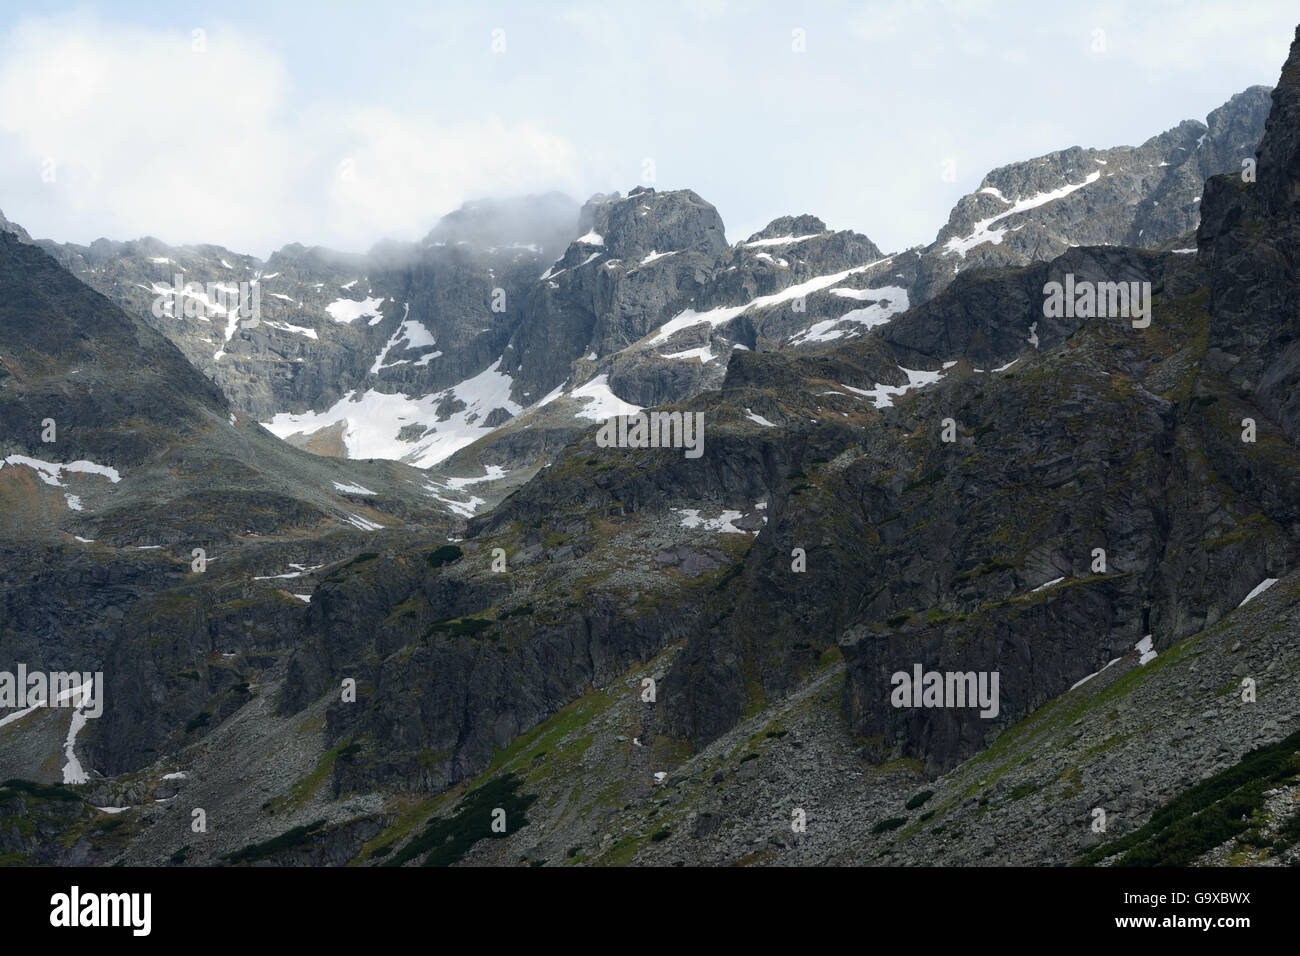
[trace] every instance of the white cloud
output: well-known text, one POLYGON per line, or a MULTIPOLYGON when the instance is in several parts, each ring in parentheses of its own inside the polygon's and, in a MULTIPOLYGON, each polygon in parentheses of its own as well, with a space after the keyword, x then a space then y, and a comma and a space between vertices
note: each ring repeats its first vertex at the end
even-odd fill
POLYGON ((1106 3, 1079 15, 1080 49, 1089 45, 1092 30, 1104 29, 1108 54, 1155 73, 1191 71, 1198 63, 1214 62, 1220 70, 1227 65, 1250 68, 1266 65, 1267 72, 1279 72, 1293 34, 1287 27, 1295 25, 1294 4, 1288 0, 1256 0, 1249 4, 1225 4, 1211 0, 1180 0, 1176 3, 1165 1, 1135 8, 1129 4, 1106 3))
POLYGON ((571 143, 534 122, 507 123, 492 116, 450 123, 384 109, 293 109, 293 82, 276 53, 249 36, 228 28, 208 30, 204 52, 194 52, 190 33, 110 25, 83 14, 22 21, 4 40, 0 61, 0 206, 15 221, 33 226, 35 234, 86 242, 102 234, 121 239, 150 233, 170 242, 216 242, 265 255, 274 247, 293 239, 361 250, 383 237, 414 238, 429 230, 436 218, 472 196, 576 187, 577 153, 571 143), (53 162, 53 183, 41 178, 53 162))
POLYGON ((713 19, 725 16, 728 12, 728 0, 686 0, 685 8, 693 16, 700 19, 713 19))
POLYGON ((1274 83, 1294 29, 1293 0, 1231 5, 1199 0, 1048 6, 1034 0, 883 0, 796 5, 783 13, 758 0, 666 0, 654 6, 570 0, 554 5, 504 0, 494 5, 413 5, 389 15, 365 12, 365 29, 292 2, 227 15, 234 27, 209 29, 206 55, 191 54, 188 27, 167 32, 134 6, 109 7, 115 26, 84 15, 22 20, 0 6, 0 128, 0 209, 37 235, 75 241, 152 233, 170 242, 209 241, 260 254, 291 240, 362 251, 382 237, 413 238, 466 199, 557 188, 576 198, 640 184, 644 159, 654 159, 658 189, 691 188, 719 208, 732 238, 742 238, 779 215, 807 212, 865 233, 888 251, 932 240, 956 199, 996 166, 1074 145, 1135 144, 1188 118, 1199 118, 1250 83, 1274 83), (807 29, 808 53, 792 51, 791 29, 807 29), (492 30, 505 29, 509 51, 492 53, 492 30), (58 162, 56 183, 40 181, 45 158, 58 162), (1106 51, 1090 51, 1093 29, 1106 30, 1106 51), (954 182, 939 175, 946 159, 955 161, 954 182))
POLYGON ((288 153, 262 138, 274 125, 274 111, 283 94, 285 74, 255 41, 221 31, 207 36, 208 53, 191 52, 191 35, 111 27, 82 16, 23 21, 6 39, 0 61, 0 132, 7 140, 0 162, 5 197, 31 198, 42 210, 42 221, 52 216, 66 224, 90 214, 107 226, 132 234, 145 230, 167 230, 176 235, 221 234, 220 220, 247 221, 259 215, 286 171, 288 153), (41 178, 52 164, 53 182, 41 178))
POLYGON ((576 151, 566 139, 550 134, 536 124, 526 123, 509 126, 494 116, 473 125, 431 127, 381 108, 344 113, 341 120, 350 140, 333 172, 328 192, 330 219, 326 233, 337 236, 420 235, 429 230, 431 213, 450 210, 470 196, 485 194, 508 195, 556 187, 576 191, 576 151))
POLYGON ((892 40, 905 33, 910 41, 928 40, 945 30, 941 28, 965 30, 969 27, 966 21, 984 18, 995 12, 988 0, 884 0, 863 5, 859 12, 849 18, 848 24, 850 32, 859 38, 872 43, 880 43, 892 40))

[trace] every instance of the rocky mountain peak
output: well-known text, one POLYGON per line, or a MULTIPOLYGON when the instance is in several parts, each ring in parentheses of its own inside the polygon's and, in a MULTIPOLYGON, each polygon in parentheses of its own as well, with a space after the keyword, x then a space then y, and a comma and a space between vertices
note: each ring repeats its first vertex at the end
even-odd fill
POLYGON ((579 241, 601 246, 613 257, 628 258, 692 249, 715 255, 728 248, 723 222, 715 207, 690 190, 659 192, 649 187, 636 187, 624 198, 596 196, 584 207, 579 223, 588 227, 579 241))
POLYGON ((611 193, 594 193, 581 208, 579 212, 578 223, 579 234, 589 231, 592 227, 595 220, 596 210, 600 207, 623 199, 621 192, 615 191, 611 193))
POLYGON ((558 255, 565 245, 576 236, 575 218, 579 211, 577 202, 563 193, 554 191, 543 194, 497 199, 488 198, 468 202, 442 218, 421 243, 425 246, 466 244, 480 249, 521 248, 540 253, 558 255))
POLYGON ((1063 150, 990 172, 929 248, 884 256, 867 237, 803 215, 778 218, 745 242, 727 246, 718 212, 692 192, 638 187, 573 206, 553 197, 464 205, 418 243, 388 243, 360 258, 294 243, 265 264, 214 246, 24 244, 0 216, 0 653, 50 668, 67 659, 108 676, 105 719, 82 727, 0 709, 0 862, 228 864, 1050 864, 1214 861, 1300 862, 1294 780, 1300 698, 1294 623, 1300 618, 1300 295, 1300 32, 1273 103, 1256 179, 1240 173, 1264 126, 1259 88, 1133 147, 1063 150), (600 440, 609 415, 672 405, 708 424, 707 453, 600 440), (1148 326, 1043 309, 1047 280, 1144 285, 1148 326), (179 270, 188 281, 259 282, 262 320, 150 305, 179 270), (891 677, 939 667, 977 678, 981 708, 895 698, 891 677), (557 256, 543 260, 508 209, 554 211, 557 256), (815 809, 814 825, 791 831, 772 812, 793 802, 815 809), (195 839, 190 809, 216 807, 223 824, 195 839), (487 839, 484 810, 509 805, 510 831, 487 839), (1098 806, 1119 822, 1108 836, 1086 825, 1098 806), (69 786, 18 790, 11 778, 59 780, 69 786), (67 822, 44 812, 56 801, 83 815, 67 822), (652 708, 637 692, 648 678, 662 689, 652 708), (1238 679, 1262 691, 1238 707, 1238 679), (216 562, 196 574, 194 547, 216 562))
POLYGON ((1206 181, 1197 245, 1210 273, 1211 326, 1208 364, 1253 397, 1292 441, 1300 441, 1300 357, 1293 344, 1300 333, 1300 300, 1294 281, 1294 252, 1300 236, 1300 29, 1271 98, 1272 106, 1259 147, 1254 182, 1241 166, 1206 181))
POLYGON ((1239 169, 1263 131, 1270 104, 1263 87, 1251 87, 1227 101, 1207 116, 1208 124, 1188 119, 1138 145, 1096 149, 1075 146, 991 171, 978 189, 960 200, 936 240, 924 253, 915 299, 930 299, 958 275, 973 268, 1018 265, 1054 258, 1073 246, 1120 244, 1155 249, 1194 230, 1199 222, 1202 187, 1208 176, 1239 169))
POLYGON ((1280 213, 1290 209, 1300 196, 1300 27, 1295 38, 1277 84, 1272 93, 1272 107, 1258 151, 1259 175, 1259 190, 1271 212, 1280 213))
POLYGON ((797 216, 783 216, 773 220, 764 228, 750 236, 746 241, 750 243, 765 239, 773 239, 791 236, 809 236, 823 233, 828 231, 825 223, 816 216, 805 214, 797 216))
POLYGON ((1260 115, 1267 116, 1271 106, 1271 87, 1256 85, 1231 96, 1225 103, 1208 114, 1206 124, 1212 138, 1233 140, 1235 145, 1247 147, 1252 143, 1251 136, 1258 132, 1256 120, 1260 115))
POLYGON ((3 211, 0 209, 0 233, 9 233, 18 237, 22 242, 31 242, 31 238, 23 227, 9 221, 4 215, 3 211))

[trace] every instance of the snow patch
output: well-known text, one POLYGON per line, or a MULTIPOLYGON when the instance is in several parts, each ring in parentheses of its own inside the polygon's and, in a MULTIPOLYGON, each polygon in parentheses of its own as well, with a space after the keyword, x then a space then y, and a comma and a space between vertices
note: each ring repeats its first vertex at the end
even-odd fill
POLYGON ((840 387, 860 396, 873 399, 874 406, 878 409, 892 406, 894 397, 900 396, 911 390, 937 383, 942 378, 942 372, 952 367, 957 362, 946 362, 941 371, 913 370, 900 366, 900 370, 907 374, 909 381, 907 385, 895 386, 877 384, 873 389, 861 389, 841 384, 840 387))
POLYGON ((788 235, 778 237, 761 239, 743 243, 742 246, 748 248, 763 247, 785 245, 800 243, 817 237, 822 234, 809 234, 800 236, 788 235))
POLYGON ((749 534, 749 532, 734 526, 733 521, 743 516, 742 511, 730 510, 725 510, 716 518, 709 519, 701 517, 700 509, 674 508, 672 511, 683 516, 679 526, 691 529, 700 528, 704 530, 722 533, 749 534))
POLYGON ((274 329, 304 336, 315 340, 319 338, 317 330, 307 327, 297 326, 287 323, 282 323, 263 320, 261 324, 274 329))
POLYGON ((89 775, 83 768, 75 752, 76 737, 85 726, 87 719, 84 709, 84 705, 94 683, 93 679, 72 691, 71 695, 74 700, 79 700, 79 705, 73 714, 64 745, 65 763, 62 769, 63 784, 80 784, 89 782, 89 775))
POLYGON ((671 353, 659 353, 657 357, 665 359, 672 359, 685 360, 698 359, 703 363, 708 363, 712 361, 716 358, 710 346, 706 345, 698 348, 671 353))
POLYGON ((351 390, 324 412, 279 413, 263 425, 282 439, 300 433, 309 435, 342 422, 346 425, 343 440, 349 458, 381 458, 401 461, 423 468, 430 467, 487 433, 483 421, 494 408, 503 407, 513 416, 524 409, 509 397, 514 380, 500 369, 501 362, 499 358, 488 369, 448 389, 418 397, 367 390, 363 395, 351 390), (425 426, 424 434, 414 443, 398 439, 398 433, 405 427, 413 424, 425 426), (453 400, 463 402, 465 407, 440 421, 437 412, 439 405, 453 400))
POLYGON ((484 499, 472 496, 466 501, 461 501, 444 497, 437 493, 440 489, 431 484, 424 486, 433 498, 443 504, 454 513, 462 517, 472 517, 478 508, 486 503, 484 499))
POLYGON ((855 299, 864 300, 870 296, 877 300, 868 306, 845 313, 837 319, 823 320, 815 323, 802 332, 791 337, 789 344, 800 345, 812 342, 824 342, 870 330, 891 321, 893 317, 906 311, 910 305, 907 290, 901 287, 886 286, 878 289, 860 290, 831 290, 835 292, 847 292, 855 299), (861 326, 861 330, 838 327, 845 322, 861 326))
POLYGON ((503 467, 496 465, 486 465, 484 476, 472 478, 453 477, 445 480, 446 486, 457 490, 471 485, 499 480, 506 477, 507 473, 503 467))
POLYGON ((54 463, 21 455, 11 455, 0 461, 0 469, 7 464, 11 466, 26 466, 34 469, 45 484, 57 487, 61 485, 60 476, 63 472, 89 474, 97 474, 109 479, 111 483, 119 483, 120 475, 116 469, 85 460, 79 460, 69 463, 54 463))
POLYGON ((1239 608, 1266 591, 1280 580, 1276 578, 1266 578, 1251 591, 1242 601, 1238 606, 1239 608))
MULTIPOLYGON (((1098 180, 1101 175, 1101 171, 1095 171, 1087 176, 1083 182, 1076 184, 1070 184, 1048 192, 1039 193, 1027 198, 1016 201, 1011 208, 989 218, 977 221, 974 225, 972 234, 966 237, 954 237, 949 239, 944 247, 945 254, 957 254, 963 259, 970 250, 986 242, 999 245, 1004 238, 1005 230, 994 231, 989 228, 996 223, 1008 217, 1046 204, 1064 197, 1077 190, 1098 180)), ((1000 193, 995 196, 1003 202, 1008 202, 1000 193)), ((993 187, 987 187, 981 192, 989 192, 993 187)))
POLYGON ((384 527, 377 523, 371 521, 359 515, 351 514, 346 514, 345 519, 355 527, 361 530, 366 531, 380 530, 384 527))
POLYGON ((385 299, 369 297, 361 301, 345 299, 338 299, 326 306, 325 310, 336 322, 345 323, 351 323, 362 317, 372 316, 377 319, 382 317, 380 309, 385 299))
POLYGON ((704 323, 714 327, 723 324, 752 309, 762 309, 794 300, 837 285, 849 276, 863 272, 893 258, 888 257, 878 261, 829 275, 815 277, 770 295, 758 297, 743 305, 719 307, 702 313, 688 308, 665 323, 649 341, 649 345, 657 345, 666 341, 679 331, 704 323))
MULTIPOLYGON (((408 319, 410 303, 406 303, 402 321, 379 354, 370 369, 370 374, 378 374, 382 369, 410 363, 411 359, 402 359, 385 364, 385 360, 390 351, 397 347, 400 342, 405 342, 398 351, 408 351, 416 349, 436 346, 436 341, 434 337, 420 321, 408 319)), ((440 351, 433 354, 423 356, 414 364, 423 365, 442 354, 440 351)))
POLYGON ((333 484, 336 490, 346 493, 352 494, 369 495, 375 495, 376 493, 361 486, 357 485, 352 485, 334 481, 333 484))
POLYGON ((642 407, 624 401, 614 394, 608 385, 606 374, 602 374, 569 393, 569 398, 589 400, 587 405, 574 415, 579 418, 586 418, 596 421, 602 421, 615 416, 633 415, 641 411, 642 407))
POLYGON ((1081 686, 1100 674, 1123 658, 1117 658, 1107 663, 1101 670, 1086 676, 1071 686, 1069 690, 1075 689, 1081 686))
POLYGON ((1152 647, 1153 643, 1153 635, 1147 635, 1138 642, 1134 647, 1141 655, 1139 662, 1140 665, 1145 665, 1158 656, 1152 647))

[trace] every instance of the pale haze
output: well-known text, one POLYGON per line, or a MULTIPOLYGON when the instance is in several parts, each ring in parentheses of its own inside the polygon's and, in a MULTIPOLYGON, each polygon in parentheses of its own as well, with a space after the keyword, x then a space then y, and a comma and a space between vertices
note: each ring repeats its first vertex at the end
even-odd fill
POLYGON ((415 239, 465 200, 559 189, 581 201, 597 191, 691 188, 718 207, 734 243, 781 215, 811 213, 893 250, 932 240, 954 202, 996 166, 1062 148, 1133 145, 1188 118, 1198 119, 1250 84, 1274 84, 1294 30, 1294 3, 1155 2, 1060 5, 969 0, 804 4, 693 0, 688 2, 536 4, 140 3, 0 4, 0 210, 38 237, 77 242, 154 235, 170 243, 210 242, 262 256, 291 241, 362 252, 382 238, 415 239))

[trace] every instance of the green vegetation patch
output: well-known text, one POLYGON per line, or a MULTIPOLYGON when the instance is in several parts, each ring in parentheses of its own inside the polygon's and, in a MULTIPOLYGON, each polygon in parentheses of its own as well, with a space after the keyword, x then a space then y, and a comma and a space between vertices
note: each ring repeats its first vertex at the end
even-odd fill
POLYGON ((446 619, 432 623, 426 634, 426 638, 436 633, 446 633, 455 636, 463 636, 474 637, 492 628, 494 622, 478 618, 467 617, 456 619, 446 619))
POLYGON ((463 556, 463 550, 454 545, 445 545, 430 553, 427 557, 428 564, 435 569, 460 560, 463 556))
POLYGON ((233 864, 247 863, 266 858, 281 852, 308 844, 326 824, 326 820, 322 819, 305 826, 295 827, 270 840, 249 845, 240 850, 225 855, 224 859, 233 864))
POLYGON ((1115 864, 1123 866, 1187 866, 1209 850, 1250 829, 1249 817, 1264 805, 1266 791, 1300 773, 1300 730, 1279 742, 1251 751, 1238 764, 1190 788, 1156 811, 1145 825, 1127 835, 1089 851, 1075 865, 1092 865, 1121 853, 1115 864))
POLYGON ((422 866, 450 866, 460 861, 474 844, 485 838, 505 838, 528 824, 524 813, 538 797, 533 794, 519 794, 521 780, 513 773, 508 773, 467 793, 462 799, 451 817, 431 819, 423 831, 411 840, 408 845, 385 862, 384 866, 399 866, 427 853, 422 866), (498 833, 493 827, 494 819, 500 818, 497 810, 504 810, 504 829, 498 833))
POLYGON ((907 823, 907 817, 893 817, 877 822, 872 828, 872 834, 879 834, 891 831, 903 826, 907 823))
POLYGON ((934 795, 934 791, 926 789, 909 798, 904 807, 909 810, 913 810, 923 805, 934 795))
POLYGON ((333 579, 341 572, 347 569, 370 561, 378 558, 379 554, 375 552, 361 552, 330 574, 330 578, 333 579))
POLYGON ((16 793, 20 793, 39 798, 69 801, 80 801, 81 799, 76 793, 58 784, 44 784, 16 778, 6 780, 0 787, 0 800, 16 793))

